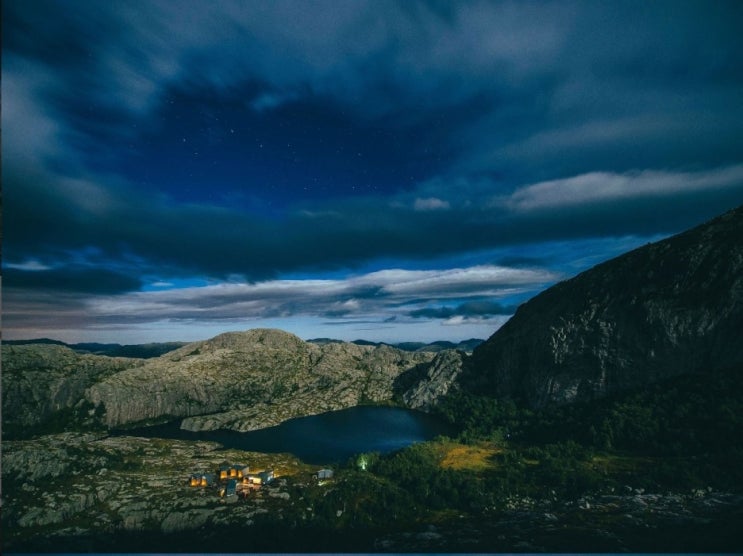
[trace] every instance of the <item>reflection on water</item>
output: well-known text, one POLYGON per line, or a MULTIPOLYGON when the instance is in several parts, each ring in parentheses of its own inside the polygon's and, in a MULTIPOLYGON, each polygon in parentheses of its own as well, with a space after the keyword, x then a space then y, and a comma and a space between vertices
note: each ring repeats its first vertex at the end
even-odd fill
POLYGON ((355 454, 374 451, 382 453, 391 452, 417 442, 431 439, 438 435, 451 433, 446 424, 424 413, 400 408, 368 406, 359 407, 291 420, 271 428, 244 433, 226 430, 194 432, 180 430, 178 423, 138 429, 125 432, 130 435, 176 439, 216 441, 228 448, 269 453, 290 452, 309 464, 324 464, 346 460, 355 454))

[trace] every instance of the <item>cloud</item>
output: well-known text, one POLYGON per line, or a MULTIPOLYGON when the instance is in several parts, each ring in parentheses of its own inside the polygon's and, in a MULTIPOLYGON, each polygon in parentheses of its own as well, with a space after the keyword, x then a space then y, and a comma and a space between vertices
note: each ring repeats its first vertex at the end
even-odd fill
POLYGON ((44 271, 49 270, 53 268, 34 259, 29 259, 21 263, 4 263, 3 267, 9 269, 13 269, 27 272, 44 271))
POLYGON ((294 93, 281 93, 272 92, 261 94, 250 102, 250 107, 257 112, 262 112, 266 110, 271 110, 283 105, 296 99, 297 95, 294 93))
MULTIPOLYGON (((278 218, 233 207, 173 203, 165 196, 137 191, 116 179, 107 185, 106 177, 85 176, 75 180, 60 179, 36 167, 29 171, 10 160, 4 163, 6 215, 4 220, 6 261, 36 260, 59 265, 74 263, 71 253, 93 246, 103 255, 91 265, 106 270, 113 261, 122 261, 118 273, 183 278, 199 276, 222 280, 235 273, 260 282, 290 272, 340 268, 349 270, 375 260, 433 259, 458 253, 552 241, 604 236, 651 235, 681 230, 743 202, 743 166, 732 166, 697 172, 646 171, 629 174, 598 172, 523 186, 508 196, 494 196, 486 181, 464 191, 462 201, 448 210, 417 211, 405 202, 390 208, 390 197, 378 196, 302 205, 278 218)), ((421 274, 409 291, 434 287, 436 280, 421 274)), ((518 281, 518 274, 510 270, 507 278, 518 281)), ((14 276, 5 278, 12 285, 14 276)))
POLYGON ((430 197, 428 198, 417 198, 414 203, 414 211, 425 211, 448 210, 450 207, 450 202, 434 197, 430 197))
MULTIPOLYGON (((605 239, 597 259, 613 253, 624 237, 655 237, 684 229, 743 202, 743 136, 741 7, 736 3, 705 3, 462 2, 212 2, 208 11, 198 1, 130 3, 87 2, 75 5, 43 1, 3 3, 3 255, 10 308, 35 307, 26 314, 41 319, 60 298, 60 314, 84 323, 91 306, 97 320, 156 318, 238 318, 242 315, 333 314, 348 318, 397 304, 399 322, 414 312, 464 306, 463 296, 497 296, 551 281, 580 248, 565 247, 557 257, 548 249, 556 243, 605 239), (151 140, 180 122, 161 119, 178 100, 209 121, 227 103, 250 115, 248 132, 256 135, 305 120, 285 133, 306 137, 305 164, 294 174, 284 174, 292 159, 240 150, 240 180, 230 190, 217 172, 189 180, 185 162, 151 140), (363 172, 346 154, 337 158, 341 186, 313 197, 302 192, 315 168, 324 166, 322 130, 335 146, 378 145, 362 194, 348 186, 363 172), (528 262, 531 268, 553 268, 532 276, 482 262, 481 254, 502 247, 517 252, 525 246, 546 251, 528 262), (341 280, 284 282, 281 276, 357 272, 371 268, 388 269, 341 280), (150 284, 162 292, 139 292, 142 281, 175 283, 194 278, 223 286, 189 289, 150 284), (444 270, 413 270, 456 255, 470 262, 444 270), (271 173, 289 176, 277 195, 271 173), (126 170, 152 163, 153 167, 133 177, 126 170), (158 164, 166 170, 160 183, 150 175, 158 164), (80 253, 90 248, 99 254, 81 263, 80 253), (234 274, 251 282, 238 287, 234 274)), ((451 322, 477 315, 452 314, 451 322)))
POLYGON ((38 95, 54 83, 40 68, 25 66, 24 60, 11 54, 3 57, 2 85, 3 101, 2 124, 6 139, 3 143, 2 148, 5 160, 20 160, 25 163, 41 161, 56 153, 60 149, 62 131, 64 127, 54 116, 38 95), (7 140, 8 136, 14 137, 12 141, 7 140))
POLYGON ((493 297, 504 297, 544 286, 544 282, 557 280, 556 274, 540 270, 516 270, 497 267, 479 266, 470 268, 416 271, 395 269, 350 276, 340 279, 271 280, 253 283, 226 282, 205 286, 129 292, 135 286, 122 277, 114 279, 97 271, 88 273, 84 279, 74 272, 27 272, 22 277, 14 276, 5 301, 6 322, 17 328, 33 314, 39 324, 47 321, 57 323, 65 316, 74 315, 76 323, 85 322, 85 326, 98 326, 102 323, 150 323, 164 321, 234 322, 264 319, 313 317, 346 321, 401 322, 411 317, 448 318, 457 315, 486 317, 505 314, 510 308, 488 300, 493 297), (56 291, 63 293, 60 312, 43 318, 31 307, 56 291), (455 310, 425 308, 453 300, 456 304, 455 310), (51 283, 63 279, 54 290, 51 283), (86 290, 96 295, 81 295, 86 290))
POLYGON ((473 293, 480 295, 494 295, 499 291, 540 283, 552 282, 557 278, 556 274, 547 271, 528 269, 518 269, 484 265, 467 268, 457 268, 438 271, 428 270, 390 270, 378 271, 356 279, 357 283, 380 286, 382 292, 391 295, 439 298, 454 298, 473 293))
POLYGON ((564 179, 547 181, 519 188, 504 201, 508 208, 519 212, 533 210, 556 209, 571 206, 610 202, 621 200, 676 196, 729 188, 740 188, 743 184, 743 166, 736 165, 707 171, 691 172, 644 171, 622 174, 602 172, 594 172, 564 179))
MULTIPOLYGON (((487 322, 491 324, 491 326, 495 326, 495 323, 490 319, 485 319, 481 317, 476 317, 460 315, 456 315, 443 321, 442 324, 444 326, 462 326, 482 323, 487 322)), ((499 325, 501 325, 506 321, 502 317, 501 319, 495 319, 500 321, 499 325)))
POLYGON ((75 268, 59 268, 51 269, 29 268, 28 266, 6 265, 3 278, 6 285, 15 288, 21 288, 28 291, 38 290, 51 291, 63 291, 93 293, 117 293, 138 290, 141 284, 138 278, 114 271, 105 269, 75 268))
POLYGON ((410 311, 409 315, 414 318, 424 318, 445 319, 450 320, 456 317, 466 318, 475 317, 486 317, 498 315, 512 315, 515 311, 515 307, 506 306, 490 301, 470 301, 454 307, 441 306, 439 307, 428 307, 421 309, 410 311))

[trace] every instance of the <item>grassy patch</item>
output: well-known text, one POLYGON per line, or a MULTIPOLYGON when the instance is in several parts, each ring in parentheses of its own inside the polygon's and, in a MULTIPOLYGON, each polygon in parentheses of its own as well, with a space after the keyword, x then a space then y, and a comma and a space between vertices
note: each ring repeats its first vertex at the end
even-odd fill
POLYGON ((481 472, 494 469, 496 465, 494 459, 495 456, 503 453, 504 449, 488 442, 483 442, 478 444, 470 445, 455 443, 449 443, 445 445, 445 454, 440 464, 441 468, 463 471, 481 472))

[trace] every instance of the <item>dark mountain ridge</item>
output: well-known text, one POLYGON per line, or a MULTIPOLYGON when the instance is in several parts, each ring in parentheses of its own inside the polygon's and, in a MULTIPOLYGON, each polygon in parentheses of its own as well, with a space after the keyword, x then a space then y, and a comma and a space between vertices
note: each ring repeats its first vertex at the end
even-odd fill
POLYGON ((533 407, 588 400, 681 374, 711 371, 740 364, 743 359, 743 207, 739 207, 691 230, 656 243, 647 245, 608 261, 550 288, 523 304, 506 324, 474 351, 461 380, 465 389, 502 398, 512 398, 533 407))
MULTIPOLYGON (((349 342, 356 345, 363 346, 370 346, 374 347, 387 346, 404 351, 415 352, 438 352, 451 349, 467 352, 471 352, 478 346, 484 342, 484 339, 471 338, 471 339, 455 342, 443 340, 426 343, 427 342, 402 342, 396 343, 380 342, 376 342, 360 339, 349 342)), ((334 343, 340 344, 345 343, 345 341, 327 338, 316 338, 308 340, 309 343, 313 343, 319 345, 334 343)))
MULTIPOLYGON (((56 345, 68 347, 79 353, 87 353, 112 357, 124 357, 144 359, 156 358, 184 346, 189 342, 166 342, 139 344, 100 343, 96 342, 67 343, 62 341, 46 338, 38 338, 26 340, 3 340, 2 344, 11 346, 16 345, 56 345)), ((362 346, 370 346, 374 347, 389 346, 403 351, 416 352, 437 352, 449 349, 454 349, 466 352, 472 352, 474 348, 481 344, 485 340, 472 338, 467 340, 456 342, 442 340, 428 343, 422 342, 405 342, 397 343, 375 342, 363 340, 356 340, 350 343, 362 346)), ((347 342, 340 340, 328 338, 309 339, 308 342, 319 345, 332 344, 342 344, 347 342)))
POLYGON ((139 358, 143 359, 154 358, 184 346, 188 342, 167 342, 140 344, 130 344, 86 342, 72 344, 47 338, 26 340, 3 340, 2 344, 10 346, 21 345, 56 345, 68 347, 74 351, 83 354, 87 353, 97 355, 103 355, 111 357, 139 358))

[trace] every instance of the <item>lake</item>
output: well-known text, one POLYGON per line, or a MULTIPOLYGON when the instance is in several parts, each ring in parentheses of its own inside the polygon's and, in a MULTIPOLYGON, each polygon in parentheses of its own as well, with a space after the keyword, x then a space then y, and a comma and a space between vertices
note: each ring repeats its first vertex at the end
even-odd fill
POLYGON ((267 453, 289 452, 310 464, 327 464, 345 461, 355 454, 366 452, 388 453, 421 441, 429 440, 439 435, 451 434, 450 426, 440 420, 421 412, 400 408, 373 406, 362 406, 290 420, 274 427, 244 433, 226 430, 192 432, 179 429, 180 422, 125 431, 119 434, 173 439, 215 441, 228 448, 267 453))

